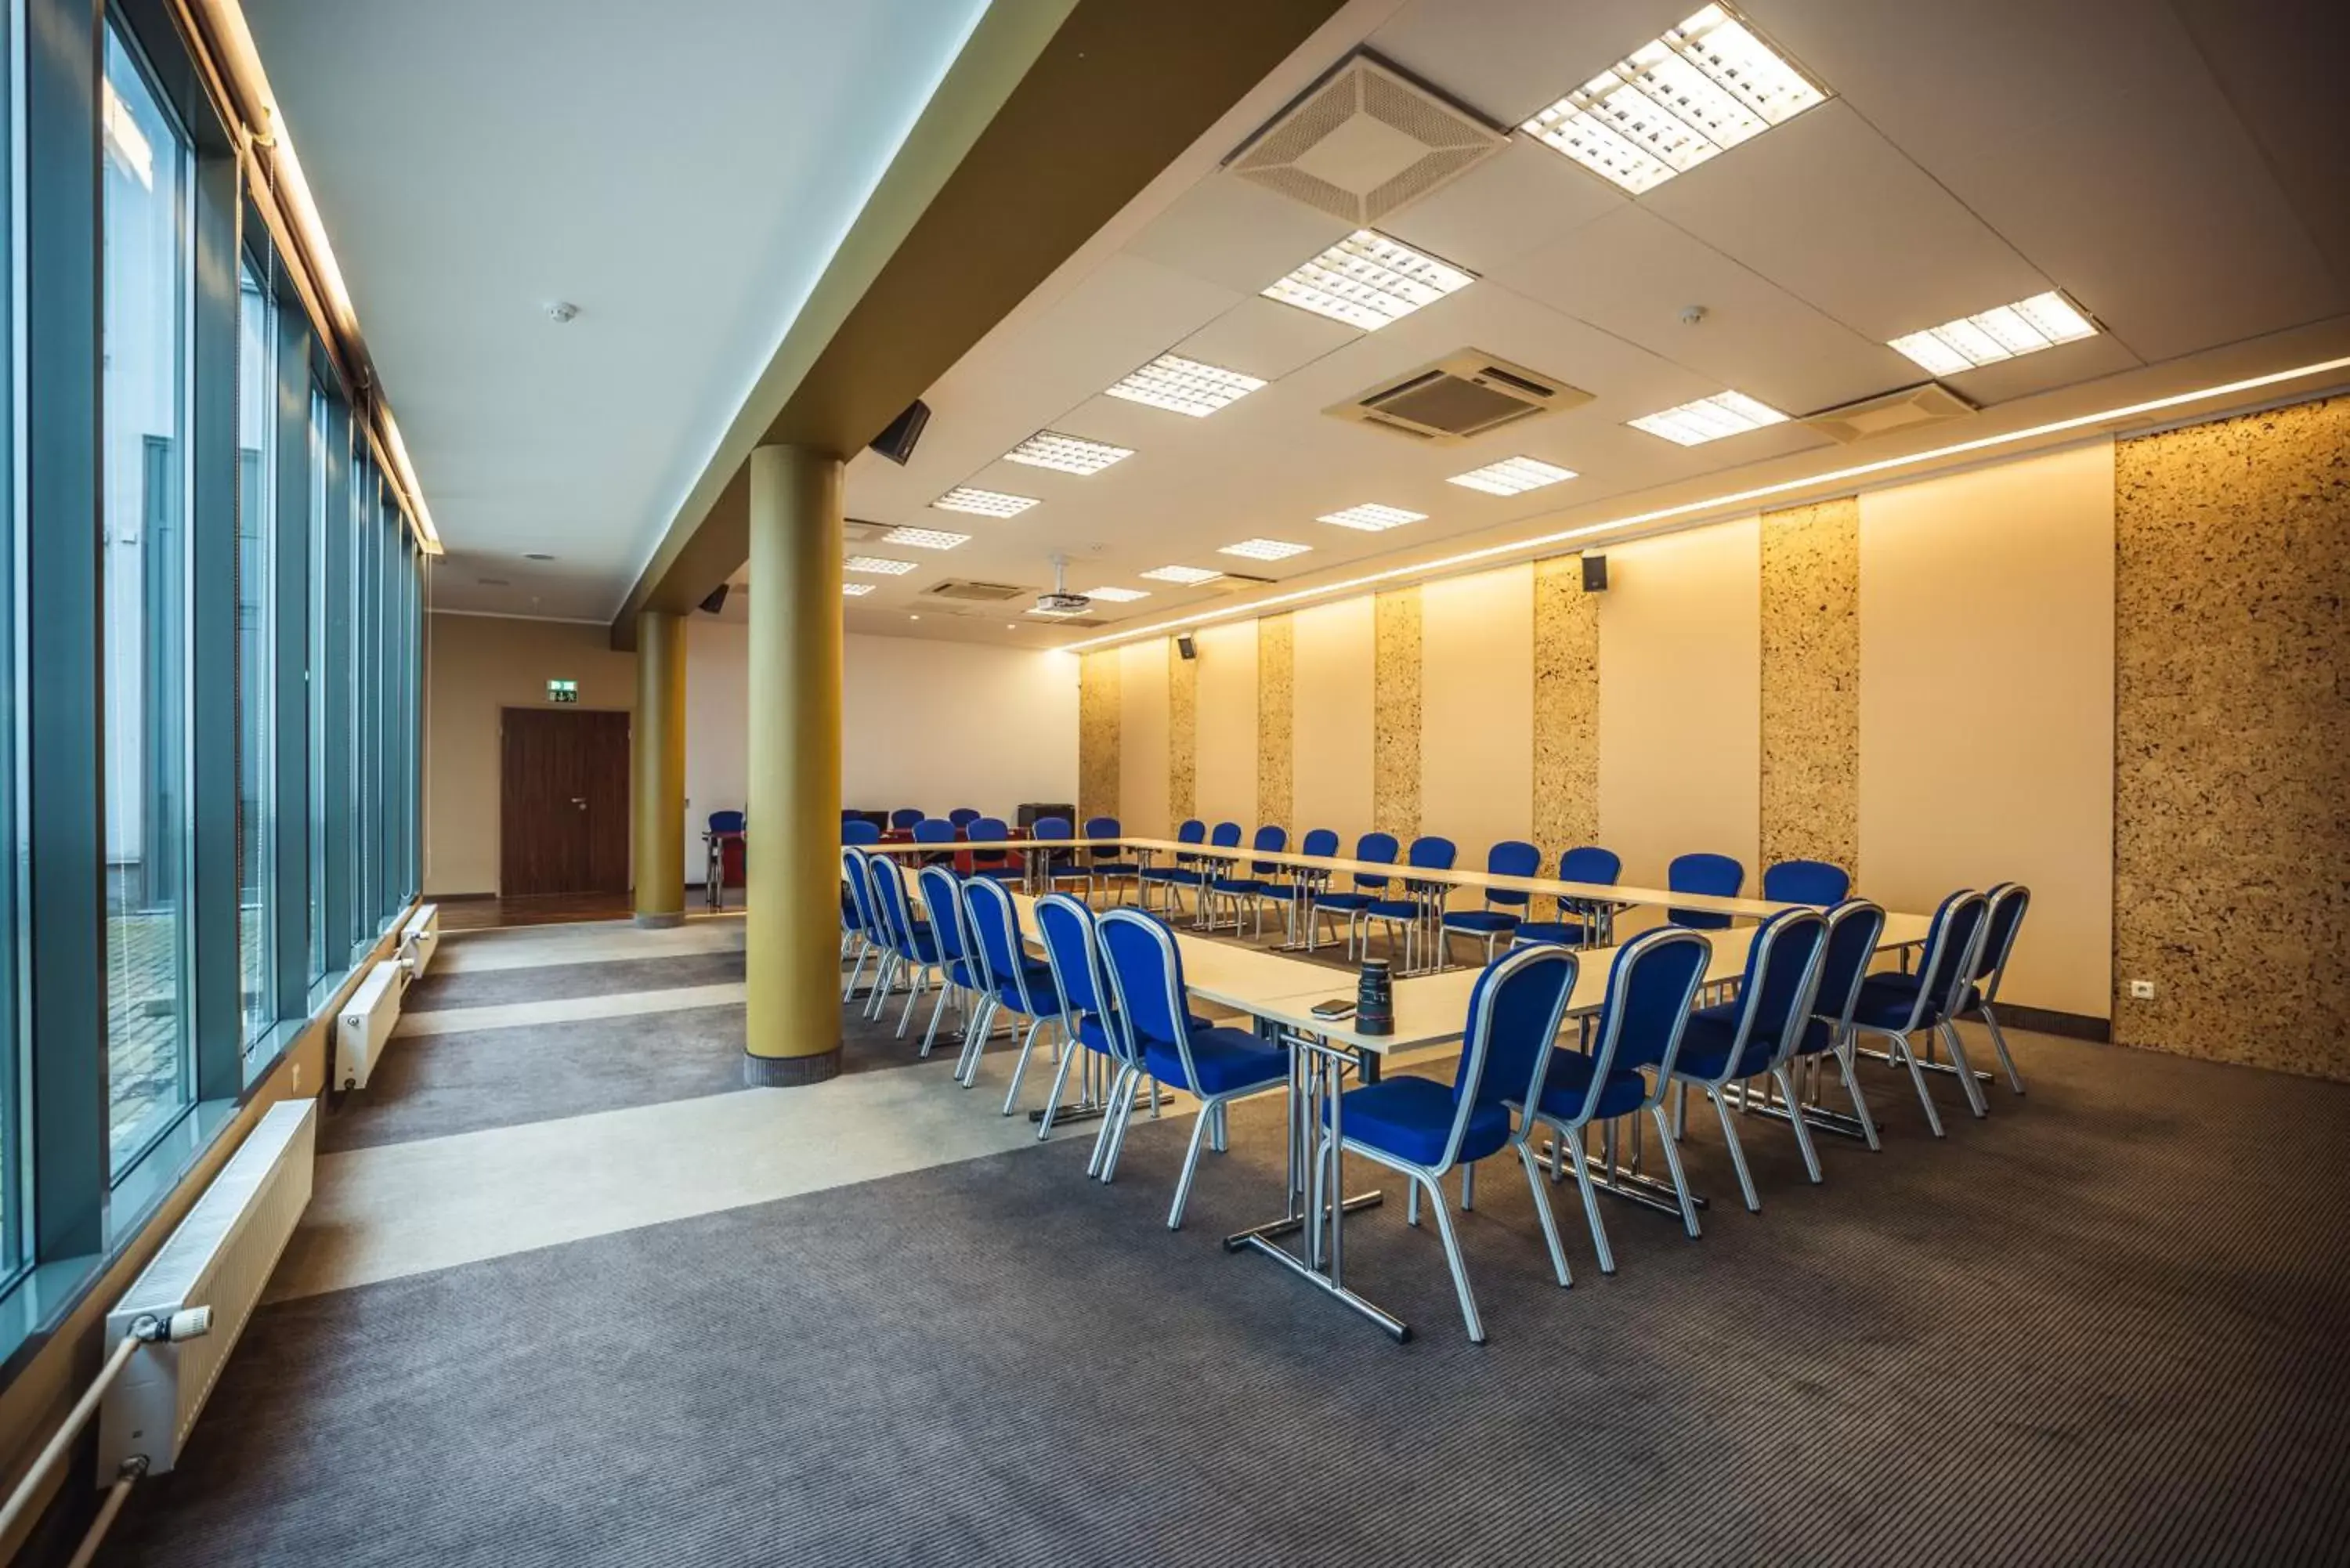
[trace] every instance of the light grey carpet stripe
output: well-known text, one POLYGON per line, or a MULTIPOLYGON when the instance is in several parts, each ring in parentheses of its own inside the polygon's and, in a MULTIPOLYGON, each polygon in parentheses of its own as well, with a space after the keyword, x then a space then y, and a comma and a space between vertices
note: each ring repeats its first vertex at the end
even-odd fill
POLYGON ((1084 1181, 1078 1140, 269 1307, 256 1315, 176 1471, 137 1490, 107 1560, 178 1568, 235 1564, 1266 1563, 2340 1562, 2350 1558, 2350 1240, 2337 1220, 2350 1193, 2350 1088, 2043 1038, 2024 1057, 2033 1094, 1974 1123, 1939 1082, 1950 1139, 1931 1141, 1903 1081, 1872 1071, 1887 1149, 1829 1142, 1825 1186, 1808 1187, 1784 1127, 1745 1124, 1764 1213, 1740 1209, 1718 1128, 1693 1124, 1687 1157, 1714 1205, 1694 1243, 1666 1218, 1610 1205, 1620 1275, 1598 1274, 1569 1188, 1559 1195, 1576 1288, 1552 1283, 1521 1178, 1490 1161, 1462 1235, 1492 1343, 1466 1344, 1434 1237, 1405 1227, 1399 1192, 1348 1231, 1350 1277, 1421 1331, 1402 1348, 1259 1260, 1222 1253, 1216 1238, 1277 1203, 1279 1151, 1269 1106, 1235 1115, 1233 1154, 1208 1160, 1183 1233, 1161 1224, 1185 1125, 1139 1127, 1114 1189, 1084 1181))
POLYGON ((743 981, 745 971, 745 956, 740 950, 525 968, 430 973, 411 985, 401 1000, 402 1012, 423 1012, 453 1008, 572 999, 653 990, 743 981))

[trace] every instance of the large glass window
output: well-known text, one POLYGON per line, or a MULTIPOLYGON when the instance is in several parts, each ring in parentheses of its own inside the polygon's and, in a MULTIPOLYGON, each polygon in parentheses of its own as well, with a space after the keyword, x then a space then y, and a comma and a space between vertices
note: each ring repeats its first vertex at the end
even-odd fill
POLYGON ((26 1262, 24 1169, 25 1080, 16 1044, 16 972, 17 881, 22 836, 15 809, 15 755, 21 720, 14 613, 21 545, 17 523, 26 511, 16 476, 16 355, 14 323, 19 292, 12 221, 16 158, 14 135, 13 6, 0 4, 0 497, 8 526, 0 531, 0 929, 9 939, 0 942, 0 1284, 13 1279, 26 1262))
POLYGON ((327 897, 328 796, 332 785, 327 764, 329 705, 328 664, 328 597, 333 587, 328 571, 329 449, 335 426, 328 397, 314 386, 310 397, 309 463, 307 492, 309 544, 308 625, 307 691, 309 704, 308 829, 309 974, 313 982, 328 974, 331 919, 327 897))
POLYGON ((269 956, 274 950, 270 898, 275 869, 275 678, 273 607, 276 602, 273 541, 276 490, 276 329, 275 303, 248 259, 241 273, 238 376, 237 645, 238 670, 239 952, 245 1040, 255 1041, 276 1023, 269 956))
POLYGON ((166 110, 142 64, 122 36, 109 26, 102 87, 103 602, 108 1069, 110 1158, 118 1171, 189 1103, 192 1086, 187 869, 190 827, 187 717, 189 709, 187 363, 191 295, 189 140, 166 110))

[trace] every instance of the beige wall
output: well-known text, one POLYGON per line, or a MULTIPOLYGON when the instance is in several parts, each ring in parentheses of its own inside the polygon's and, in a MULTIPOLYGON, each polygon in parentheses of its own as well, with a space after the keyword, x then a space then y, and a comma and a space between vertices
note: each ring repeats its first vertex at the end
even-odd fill
POLYGON ((1119 649, 1121 736, 1118 816, 1126 832, 1139 836, 1170 836, 1174 826, 1170 820, 1169 660, 1173 655, 1171 642, 1152 640, 1119 649))
POLYGON ((567 679, 578 682, 580 709, 633 711, 634 655, 612 650, 603 626, 443 613, 428 616, 430 649, 424 814, 423 888, 428 894, 479 894, 498 890, 500 865, 501 709, 546 706, 547 680, 567 679))
POLYGON ((2112 443, 2102 443, 1866 494, 1861 498, 1860 877, 1868 894, 1891 907, 1924 911, 1954 888, 2022 880, 2033 889, 2033 903, 2003 993, 2033 1005, 2095 1017, 2108 1016, 2113 902, 2114 468, 2112 443))
POLYGON ((1254 621, 1204 628, 1195 640, 1196 722, 1196 814, 1210 824, 1229 818, 1253 826, 1257 819, 1258 639, 1254 621))
POLYGON ((1324 826, 1337 832, 1350 850, 1356 836, 1372 827, 1372 727, 1374 677, 1374 622, 1372 599, 1364 597, 1299 610, 1294 617, 1293 786, 1295 831, 1324 826))
POLYGON ((1532 564, 1427 584, 1421 593, 1422 680, 1421 812, 1422 830, 1455 839, 1462 866, 1481 866, 1485 849, 1500 839, 1524 839, 1530 835, 1533 800, 1534 604, 1532 564))

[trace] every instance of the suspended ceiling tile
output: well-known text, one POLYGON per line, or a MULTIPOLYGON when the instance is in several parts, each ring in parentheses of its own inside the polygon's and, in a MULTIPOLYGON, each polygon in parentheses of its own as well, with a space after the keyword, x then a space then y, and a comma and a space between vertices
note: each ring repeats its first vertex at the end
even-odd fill
POLYGON ((1514 136, 1500 153, 1391 217, 1382 226, 1395 237, 1481 275, 1557 239, 1586 223, 1629 203, 1629 197, 1527 136, 1514 136))
POLYGON ((1357 328, 1284 303, 1253 295, 1176 345, 1174 353, 1272 382, 1364 336, 1357 328))
POLYGON ((1354 231, 1351 224, 1222 172, 1210 175, 1173 202, 1126 246, 1125 253, 1243 295, 1253 295, 1354 231))
POLYGON ((1982 407, 2111 375, 2139 366, 2140 360, 2113 337, 2102 335, 1939 379, 1949 387, 1982 407))
POLYGON ((1370 47, 1497 123, 1515 127, 1698 9, 1697 0, 1490 0, 1467 7, 1455 0, 1419 0, 1371 35, 1370 47))

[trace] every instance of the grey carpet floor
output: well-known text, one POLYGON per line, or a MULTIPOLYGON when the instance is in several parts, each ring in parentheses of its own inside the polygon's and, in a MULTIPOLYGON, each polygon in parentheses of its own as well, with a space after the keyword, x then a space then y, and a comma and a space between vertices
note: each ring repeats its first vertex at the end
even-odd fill
POLYGON ((401 1000, 402 1012, 428 1012, 452 1008, 573 999, 673 988, 739 982, 744 979, 745 954, 731 951, 428 975, 411 986, 401 1000))
POLYGON ((1277 1205, 1279 1150, 1268 1106, 1235 1113, 1233 1153, 1208 1162, 1183 1232, 1161 1223, 1185 1125, 1139 1126, 1115 1189, 1085 1181, 1080 1139, 276 1305, 255 1315, 174 1473, 140 1486, 102 1560, 124 1565, 1093 1564, 2340 1563, 2350 1559, 2350 1087, 2039 1037, 2022 1053, 2033 1093, 1931 1141, 1900 1082, 1872 1073, 1887 1147, 1830 1146, 1825 1186, 1806 1186, 1785 1128, 1756 1121, 1748 1138, 1765 1211, 1739 1209, 1717 1127, 1691 1130, 1692 1176, 1715 1199, 1700 1242, 1644 1210, 1609 1211, 1621 1273, 1601 1277, 1574 1209, 1562 1208, 1576 1287, 1550 1280, 1521 1178, 1492 1162, 1462 1234, 1492 1342, 1465 1343, 1434 1237, 1404 1226, 1399 1195, 1349 1227, 1350 1275, 1420 1331, 1400 1347, 1260 1259, 1223 1253, 1216 1239, 1277 1205))

